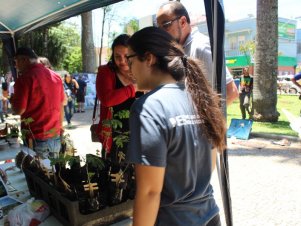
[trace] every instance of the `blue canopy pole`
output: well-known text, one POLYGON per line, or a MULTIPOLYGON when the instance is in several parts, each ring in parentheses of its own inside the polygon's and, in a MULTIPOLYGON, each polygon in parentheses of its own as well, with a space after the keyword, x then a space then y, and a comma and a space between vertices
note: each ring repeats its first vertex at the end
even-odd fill
MULTIPOLYGON (((213 77, 216 82, 216 87, 217 92, 221 94, 224 101, 226 98, 226 86, 225 69, 224 46, 224 38, 225 22, 223 6, 222 0, 204 0, 208 30, 210 41, 212 53, 213 63, 213 70, 212 68, 213 77)), ((224 210, 226 223, 229 226, 233 226, 232 207, 230 192, 229 175, 228 159, 228 155, 227 150, 224 150, 220 157, 217 171, 218 169, 219 178, 224 210)), ((225 100, 222 105, 224 110, 225 118, 226 116, 226 107, 225 100)))

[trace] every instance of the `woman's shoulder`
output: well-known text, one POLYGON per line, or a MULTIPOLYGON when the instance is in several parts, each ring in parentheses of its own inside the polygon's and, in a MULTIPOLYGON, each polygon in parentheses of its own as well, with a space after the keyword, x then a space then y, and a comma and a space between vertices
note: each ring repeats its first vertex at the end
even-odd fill
POLYGON ((106 64, 107 65, 100 65, 98 69, 98 75, 103 74, 114 74, 114 70, 113 69, 110 65, 106 64))

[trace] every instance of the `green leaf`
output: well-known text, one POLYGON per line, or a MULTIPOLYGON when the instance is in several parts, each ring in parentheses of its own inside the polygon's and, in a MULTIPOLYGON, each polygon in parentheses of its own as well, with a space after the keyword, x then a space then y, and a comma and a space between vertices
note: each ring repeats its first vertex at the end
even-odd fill
POLYGON ((97 156, 93 155, 87 155, 86 158, 86 162, 89 166, 90 165, 95 168, 101 169, 105 167, 103 160, 97 156))
POLYGON ((25 140, 26 139, 28 134, 30 134, 30 130, 26 129, 21 129, 21 139, 25 140))
POLYGON ((96 174, 93 172, 88 172, 88 175, 87 173, 89 180, 91 180, 91 178, 96 174))
POLYGON ((34 122, 33 118, 29 117, 29 118, 22 119, 21 122, 28 126, 30 123, 34 122))
POLYGON ((69 165, 72 166, 76 164, 79 164, 80 162, 80 158, 79 160, 78 156, 71 156, 68 162, 69 165))
POLYGON ((73 156, 66 155, 62 153, 61 152, 57 158, 49 158, 50 162, 51 167, 52 166, 56 164, 59 164, 61 166, 66 166, 67 162, 69 162, 72 157, 73 156))
POLYGON ((54 128, 50 129, 50 130, 45 132, 46 135, 48 135, 48 134, 53 136, 53 137, 57 135, 57 129, 55 128, 54 128))

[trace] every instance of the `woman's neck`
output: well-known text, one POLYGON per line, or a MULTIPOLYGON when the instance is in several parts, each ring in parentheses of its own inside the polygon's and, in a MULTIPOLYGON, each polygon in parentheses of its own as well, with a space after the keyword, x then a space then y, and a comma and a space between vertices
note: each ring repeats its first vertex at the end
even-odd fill
POLYGON ((128 69, 127 71, 123 70, 117 70, 117 74, 118 74, 124 77, 129 77, 127 76, 131 73, 130 72, 128 69))
POLYGON ((170 74, 166 73, 159 73, 154 76, 154 78, 157 78, 153 80, 152 85, 151 83, 152 89, 153 89, 161 85, 169 84, 173 84, 177 82, 170 74))

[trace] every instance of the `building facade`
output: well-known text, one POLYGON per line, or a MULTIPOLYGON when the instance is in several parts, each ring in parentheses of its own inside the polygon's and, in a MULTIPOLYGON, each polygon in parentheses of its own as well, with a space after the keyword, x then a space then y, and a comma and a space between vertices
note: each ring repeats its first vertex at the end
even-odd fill
MULTIPOLYGON (((226 64, 234 76, 241 75, 243 68, 249 66, 251 75, 254 71, 254 56, 256 32, 256 18, 251 16, 252 17, 234 21, 226 21, 225 26, 225 43, 224 48, 225 50, 226 64)), ((297 21, 291 19, 279 18, 278 27, 278 75, 294 74, 296 72, 297 62, 297 34, 298 30, 296 28, 297 21)), ((206 34, 207 32, 206 23, 201 23, 198 27, 200 31, 206 34)), ((301 45, 300 47, 300 59, 301 57, 301 45)), ((301 39, 301 34, 299 36, 301 39)))

